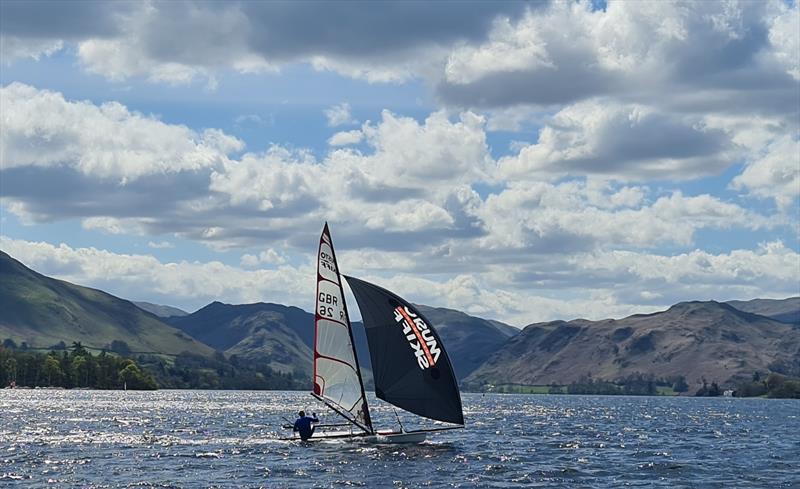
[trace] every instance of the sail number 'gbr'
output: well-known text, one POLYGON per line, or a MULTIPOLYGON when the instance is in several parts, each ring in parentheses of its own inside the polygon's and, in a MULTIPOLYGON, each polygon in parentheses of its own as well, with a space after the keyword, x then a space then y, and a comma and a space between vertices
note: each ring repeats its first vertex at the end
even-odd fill
POLYGON ((399 306, 394 309, 395 315, 395 321, 402 325, 404 334, 415 355, 420 369, 424 370, 436 364, 441 353, 439 346, 432 332, 424 320, 407 307, 399 306))
POLYGON ((317 285, 319 286, 317 300, 317 314, 323 318, 332 319, 339 322, 344 323, 346 318, 342 300, 338 285, 326 281, 322 281, 317 285))
POLYGON ((327 318, 335 319, 344 323, 344 311, 338 307, 338 297, 324 292, 320 292, 318 298, 318 312, 320 316, 327 318), (338 311, 338 317, 336 316, 338 311))

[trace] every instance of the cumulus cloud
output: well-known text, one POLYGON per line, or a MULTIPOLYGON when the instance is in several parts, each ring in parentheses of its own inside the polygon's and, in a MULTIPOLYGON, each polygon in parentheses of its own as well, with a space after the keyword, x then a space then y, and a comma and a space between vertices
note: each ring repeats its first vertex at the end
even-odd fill
MULTIPOLYGON (((589 2, 554 2, 547 7, 495 24, 485 42, 462 45, 452 49, 437 91, 444 102, 464 107, 493 107, 523 104, 567 104, 598 96, 614 96, 630 102, 678 107, 687 112, 703 112, 714 106, 717 110, 742 110, 741 104, 733 103, 746 92, 757 98, 762 110, 786 111, 776 101, 790 102, 797 85, 791 75, 796 68, 798 8, 775 2, 700 2, 689 4, 674 2, 617 2, 608 2, 606 10, 594 10, 589 2)), ((746 111, 755 108, 746 102, 746 111)))
POLYGON ((228 196, 230 205, 240 207, 252 207, 258 210, 279 215, 289 213, 306 212, 320 205, 317 196, 314 174, 316 165, 312 156, 307 153, 293 153, 281 147, 275 146, 262 155, 250 154, 244 155, 241 161, 230 161, 219 171, 211 174, 209 190, 228 196))
POLYGON ((38 40, 43 43, 65 41, 77 43, 79 56, 89 70, 113 79, 143 76, 155 81, 182 83, 198 76, 209 76, 216 69, 233 69, 243 72, 269 71, 291 62, 306 62, 323 69, 334 69, 344 74, 378 80, 397 80, 416 73, 420 67, 428 64, 427 56, 443 57, 445 48, 458 43, 484 40, 494 18, 517 15, 528 7, 523 1, 499 2, 483 1, 432 3, 421 2, 397 3, 392 8, 392 15, 387 15, 383 5, 353 1, 341 2, 228 2, 224 3, 155 1, 151 2, 10 2, 3 2, 3 21, 0 34, 15 40, 38 40), (399 64, 407 66, 405 73, 394 68, 399 64))
POLYGON ((376 150, 370 161, 375 167, 375 175, 407 184, 413 184, 429 187, 440 183, 471 182, 491 179, 492 162, 483 128, 485 120, 475 113, 467 112, 461 114, 458 122, 451 123, 443 111, 433 113, 421 124, 412 118, 396 116, 388 111, 383 111, 381 124, 375 125, 365 125, 363 129, 368 144, 376 150))
MULTIPOLYGON (((550 264, 566 273, 548 275, 549 281, 535 281, 526 276, 527 268, 509 264, 488 274, 455 274, 448 278, 438 279, 400 273, 387 278, 359 265, 359 260, 367 256, 358 251, 340 261, 349 272, 395 291, 414 302, 457 309, 523 326, 532 322, 575 317, 576 312, 590 319, 621 317, 634 313, 662 309, 677 301, 701 299, 731 300, 758 296, 781 297, 798 293, 796 278, 791 266, 800 260, 800 255, 778 242, 765 243, 755 250, 737 250, 717 255, 698 250, 673 256, 664 256, 618 251, 548 258, 550 264), (582 276, 580 281, 557 283, 561 278, 582 276)), ((93 248, 81 248, 0 237, 1 249, 39 272, 84 285, 101 288, 126 299, 166 303, 194 310, 213 300, 235 303, 269 301, 299 306, 309 311, 313 301, 313 267, 309 262, 298 266, 280 265, 276 268, 248 270, 214 261, 203 263, 185 261, 164 263, 149 255, 118 254, 93 248)))
POLYGON ((122 19, 134 9, 136 3, 123 1, 111 2, 97 2, 89 0, 79 0, 68 2, 53 0, 45 0, 34 2, 19 0, 7 0, 0 5, 0 56, 7 64, 16 58, 27 57, 37 59, 42 56, 48 56, 62 49, 64 41, 75 42, 89 37, 104 38, 112 37, 121 33, 122 19))
POLYGON ((769 28, 769 40, 774 48, 772 55, 795 80, 800 80, 800 29, 797 28, 800 23, 800 11, 796 2, 793 7, 785 4, 779 5, 778 12, 774 17, 769 28))
POLYGON ((9 65, 17 58, 30 58, 38 61, 40 58, 50 56, 62 49, 64 44, 62 40, 55 40, 45 39, 41 40, 21 39, 14 37, 0 35, 0 60, 4 65, 9 65))
POLYGON ((514 185, 499 194, 490 196, 477 213, 489 233, 477 241, 481 247, 491 250, 517 249, 543 253, 587 251, 591 249, 624 246, 651 248, 672 244, 687 246, 693 244, 695 232, 700 229, 725 229, 744 226, 753 229, 767 229, 775 224, 769 219, 732 203, 727 203, 709 195, 685 196, 679 191, 659 198, 649 204, 643 198, 650 193, 642 188, 599 188, 579 182, 568 182, 556 185, 544 183, 525 185, 514 185))
POLYGON ((88 217, 81 220, 81 225, 84 229, 91 230, 99 230, 112 235, 146 235, 146 228, 136 219, 126 218, 119 218, 103 216, 97 216, 95 217, 88 217))
MULTIPOLYGON (((252 284, 285 269, 285 281, 305 280, 307 270, 289 265, 288 253, 310 253, 321 221, 333 222, 343 264, 408 291, 422 301, 521 322, 567 316, 578 309, 591 317, 616 316, 689 298, 749 298, 756 295, 787 295, 796 291, 796 251, 765 235, 795 217, 800 188, 797 95, 800 84, 800 20, 797 2, 610 2, 601 11, 591 2, 396 2, 387 17, 384 4, 356 2, 6 2, 0 4, 0 54, 7 65, 22 56, 41 59, 67 48, 87 71, 115 80, 142 77, 154 82, 181 84, 205 77, 211 89, 232 70, 243 73, 276 72, 295 62, 376 83, 421 79, 442 106, 419 120, 389 111, 353 130, 332 134, 327 154, 276 146, 259 153, 245 153, 244 142, 222 131, 171 124, 113 102, 94 104, 15 82, 0 89, 3 118, 0 134, 0 206, 26 224, 76 218, 84 228, 120 235, 167 236, 202 242, 214 248, 264 250, 241 256, 239 267, 214 263, 161 263, 151 257, 6 240, 2 243, 63 276, 138 291, 148 280, 158 284, 157 295, 240 301, 279 292, 252 284), (715 254, 693 249, 699 230, 731 230, 762 233, 769 242, 757 249, 715 254), (154 270, 130 275, 135 287, 92 268, 91 260, 154 270), (492 131, 515 131, 510 151, 493 158, 492 131), (684 182, 721 175, 728 179, 709 194, 684 182), (745 208, 752 198, 775 201, 778 215, 770 216, 745 208), (217 290, 202 292, 199 284, 215 273, 225 276, 217 290), (175 270, 194 278, 182 281, 175 270)), ((331 128, 357 124, 346 102, 323 111, 331 128)), ((267 116, 246 114, 234 119, 237 128, 272 124, 267 116)))
POLYGON ((352 118, 350 104, 345 102, 340 104, 332 106, 324 111, 326 117, 328 122, 328 126, 333 127, 344 125, 348 125, 358 123, 353 117, 352 118))
POLYGON ((123 184, 148 175, 195 171, 214 166, 226 160, 228 154, 243 149, 243 142, 214 128, 198 133, 184 126, 166 124, 152 117, 130 111, 120 103, 112 102, 97 106, 89 102, 67 100, 59 93, 39 89, 16 82, 0 89, 0 101, 4 114, 3 130, 0 139, 3 148, 0 154, 0 167, 9 169, 33 166, 71 168, 84 175, 89 175, 103 179, 113 179, 123 184))
POLYGON ((735 249, 727 253, 713 254, 703 250, 698 250, 667 256, 651 255, 619 250, 569 258, 591 282, 602 287, 612 282, 622 285, 615 294, 622 300, 635 301, 638 294, 644 300, 666 305, 685 300, 718 300, 749 299, 755 297, 781 298, 798 295, 797 266, 800 261, 800 255, 780 241, 761 243, 755 250, 735 249), (640 291, 647 291, 653 298, 641 296, 640 291))
POLYGON ((262 239, 288 239, 298 228, 330 218, 372 229, 382 225, 400 234, 435 230, 440 233, 429 239, 440 240, 459 223, 457 201, 448 200, 453 187, 488 178, 493 164, 486 144, 482 118, 468 112, 451 121, 444 113, 435 113, 422 122, 384 112, 380 121, 364 125, 363 132, 369 153, 336 149, 319 162, 310 152, 274 146, 263 153, 249 153, 236 157, 244 143, 216 129, 207 129, 200 132, 134 112, 115 102, 98 105, 83 101, 68 101, 59 93, 15 83, 0 89, 4 111, 0 164, 3 186, 2 205, 27 223, 79 217, 85 229, 97 229, 114 234, 162 235, 167 233, 221 247, 252 245, 262 239), (407 208, 399 213, 397 204, 408 200, 407 208))
MULTIPOLYGON (((131 112, 121 105, 66 101, 60 94, 15 83, 2 89, 4 107, 8 107, 2 146, 3 203, 11 212, 28 222, 80 217, 83 227, 118 234, 154 235, 173 234, 221 248, 254 245, 267 239, 305 246, 314 240, 297 229, 313 229, 324 220, 344 223, 346 237, 369 234, 362 242, 365 247, 424 252, 431 258, 456 243, 475 238, 478 247, 464 248, 469 254, 491 249, 500 261, 527 251, 550 253, 568 249, 584 251, 606 246, 656 247, 668 243, 690 247, 698 229, 768 229, 776 223, 766 217, 710 195, 686 195, 677 191, 655 194, 646 187, 579 179, 556 184, 534 180, 535 175, 640 174, 641 178, 667 176, 677 171, 704 173, 739 143, 721 143, 730 129, 721 122, 709 129, 626 105, 610 112, 595 104, 560 111, 543 130, 538 143, 523 148, 517 156, 504 158, 496 165, 488 150, 484 118, 467 111, 452 119, 442 110, 421 121, 384 111, 379 122, 364 124, 361 130, 368 152, 336 148, 319 161, 311 152, 274 146, 263 153, 248 153, 235 158, 243 143, 217 130, 194 131, 131 112), (663 134, 662 146, 644 147, 638 137, 617 135, 619 127, 643 125, 663 134), (479 182, 502 183, 497 191, 483 198, 471 187, 479 182), (660 159, 647 160, 647 151, 661 155, 660 159)), ((793 196, 793 182, 777 185, 794 168, 787 157, 796 149, 796 143, 774 146, 781 155, 757 161, 735 183, 763 195, 793 196), (780 164, 773 180, 759 181, 754 175, 780 164)), ((441 260, 437 266, 455 266, 455 261, 441 260)))
MULTIPOLYGON (((763 243, 755 250, 739 249, 726 253, 714 254, 700 250, 670 255, 661 255, 622 250, 550 255, 546 258, 532 256, 529 261, 497 265, 479 273, 455 273, 445 278, 433 279, 396 271, 403 270, 402 261, 398 261, 389 276, 369 271, 362 277, 396 291, 416 302, 463 310, 480 316, 497 318, 521 326, 534 322, 556 319, 624 317, 631 314, 661 310, 679 301, 692 300, 727 300, 763 297, 782 298, 799 294, 796 278, 796 265, 800 259, 798 253, 778 241, 763 243)), ((354 256, 350 266, 358 264, 354 256)))
POLYGON ((203 263, 186 261, 163 263, 149 255, 120 254, 94 248, 73 248, 65 244, 55 245, 44 242, 31 242, 0 237, 0 244, 3 250, 26 265, 40 272, 83 285, 97 287, 126 299, 175 304, 192 309, 198 308, 216 299, 233 303, 248 303, 262 301, 270 301, 301 306, 307 309, 313 302, 313 280, 309 280, 313 273, 312 267, 282 267, 275 269, 244 270, 215 261, 203 263))
POLYGON ((357 144, 362 141, 364 136, 362 130, 354 130, 350 131, 345 131, 339 132, 335 134, 328 140, 328 144, 332 146, 343 146, 357 144))
POLYGON ((437 90, 444 103, 465 107, 490 107, 532 103, 543 105, 575 101, 608 91, 615 81, 615 77, 599 67, 593 55, 594 44, 590 34, 582 26, 593 23, 599 14, 593 13, 587 3, 555 2, 545 9, 528 12, 520 18, 499 21, 495 23, 487 41, 481 44, 467 44, 456 47, 450 54, 437 90))
POLYGON ((731 141, 723 131, 705 126, 700 119, 661 113, 650 108, 636 105, 620 105, 593 101, 571 105, 558 112, 540 129, 538 142, 521 148, 517 155, 502 158, 500 162, 501 172, 507 178, 597 174, 622 179, 649 179, 666 178, 679 180, 717 174, 730 165, 735 154, 731 141))
POLYGON ((798 3, 775 2, 641 2, 609 1, 605 9, 596 9, 593 2, 398 2, 392 5, 392 15, 386 15, 385 5, 359 2, 105 2, 25 2, 5 1, 0 30, 7 51, 27 50, 32 57, 54 51, 60 43, 77 43, 79 57, 88 70, 116 80, 137 76, 170 83, 185 83, 199 76, 213 78, 218 71, 231 69, 246 73, 279 69, 284 65, 298 62, 372 81, 399 81, 422 77, 436 85, 442 103, 464 108, 489 108, 573 103, 596 97, 618 97, 625 102, 670 107, 681 112, 704 113, 710 110, 797 113, 793 105, 799 75, 798 3))
POLYGON ((185 236, 200 236, 224 217, 215 215, 221 198, 209 191, 209 174, 228 160, 229 155, 244 148, 241 141, 213 128, 198 132, 181 125, 166 124, 152 117, 134 112, 115 102, 98 105, 83 101, 67 101, 61 94, 17 83, 0 88, 0 103, 3 108, 3 129, 0 133, 0 179, 4 187, 0 200, 7 209, 28 223, 78 217, 86 229, 99 229, 116 234, 148 234, 181 233, 185 236))
POLYGON ((240 261, 241 266, 248 268, 254 268, 263 265, 282 265, 287 262, 286 258, 280 253, 271 248, 262 251, 256 255, 250 254, 243 254, 240 261))
MULTIPOLYGON (((536 179, 590 174, 627 181, 654 179, 682 180, 717 175, 736 162, 761 160, 775 134, 755 146, 752 135, 772 131, 777 124, 784 133, 797 133, 800 54, 800 11, 797 3, 773 2, 621 2, 609 2, 605 10, 597 10, 588 2, 555 2, 542 9, 528 11, 517 18, 497 19, 484 43, 465 43, 452 49, 436 89, 442 104, 488 111, 491 128, 518 130, 525 124, 537 126, 538 140, 500 161, 504 177, 536 179), (747 120, 747 129, 730 130, 721 120, 747 120), (548 110, 554 115, 537 124, 538 115, 548 110)), ((744 189, 747 176, 735 183, 734 188, 744 189)), ((765 192, 751 192, 755 197, 770 197, 765 192)))
POLYGON ((758 197, 774 199, 780 209, 788 211, 800 196, 800 142, 795 136, 785 135, 766 146, 764 153, 757 159, 749 163, 742 173, 733 179, 732 186, 737 189, 746 189, 754 195, 758 197))
MULTIPOLYGON (((179 84, 200 76, 212 77, 218 68, 254 71, 276 68, 285 63, 303 62, 351 76, 383 81, 422 77, 437 85, 439 98, 445 105, 490 110, 490 129, 517 128, 535 111, 557 107, 557 113, 539 132, 539 141, 505 162, 505 168, 515 177, 595 173, 622 179, 667 178, 687 179, 716 174, 743 157, 719 129, 708 123, 709 114, 736 114, 748 117, 777 115, 796 122, 800 39, 798 5, 781 2, 703 2, 688 4, 669 2, 611 2, 601 11, 588 1, 529 4, 510 2, 471 2, 467 9, 459 4, 396 4, 389 22, 380 5, 272 2, 263 5, 246 2, 219 4, 188 2, 118 3, 94 7, 94 2, 74 3, 74 8, 58 6, 62 21, 44 15, 52 25, 46 30, 31 20, 42 16, 42 2, 10 3, 2 28, 6 37, 79 42, 79 55, 89 70, 117 79, 143 75, 153 80, 179 84), (81 24, 82 18, 96 19, 88 29, 81 24), (335 36, 328 26, 337 25, 335 36), (298 24, 314 29, 295 29, 298 24)), ((327 110, 331 126, 353 122, 347 103, 327 110)), ((354 144, 356 132, 334 134, 329 143, 333 146, 354 144)))

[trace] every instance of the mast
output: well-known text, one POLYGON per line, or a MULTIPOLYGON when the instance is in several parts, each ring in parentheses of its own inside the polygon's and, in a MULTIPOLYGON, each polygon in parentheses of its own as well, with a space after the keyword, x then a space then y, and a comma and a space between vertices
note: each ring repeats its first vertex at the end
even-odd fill
POLYGON ((352 348, 353 357, 355 361, 356 372, 362 396, 364 403, 363 407, 366 423, 369 428, 371 433, 375 431, 372 428, 371 418, 369 414, 367 400, 360 368, 359 362, 352 330, 352 326, 349 319, 349 314, 346 302, 337 260, 335 250, 333 246, 327 222, 325 222, 324 231, 328 236, 334 261, 336 265, 336 274, 338 279, 342 300, 342 304, 344 311, 347 324, 347 328, 352 348))
POLYGON ((370 417, 353 335, 337 261, 328 226, 326 222, 321 236, 318 257, 315 318, 314 359, 314 386, 313 395, 352 423, 370 434, 374 433, 370 417), (346 337, 342 331, 343 327, 346 331, 346 337))

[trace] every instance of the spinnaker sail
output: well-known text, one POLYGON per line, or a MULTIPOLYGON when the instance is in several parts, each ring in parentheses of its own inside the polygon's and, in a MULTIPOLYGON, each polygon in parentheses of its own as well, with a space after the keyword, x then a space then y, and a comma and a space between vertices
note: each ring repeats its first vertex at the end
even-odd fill
POLYGON ((350 276, 345 276, 358 303, 367 335, 377 397, 417 415, 440 421, 463 425, 464 421, 460 393, 451 363, 440 338, 430 323, 414 306, 395 294, 378 286, 350 276))
POLYGON ((320 238, 318 257, 315 321, 314 362, 314 379, 313 394, 335 408, 340 414, 365 431, 370 433, 374 431, 372 426, 357 357, 355 351, 353 337, 335 254, 327 222, 320 238))

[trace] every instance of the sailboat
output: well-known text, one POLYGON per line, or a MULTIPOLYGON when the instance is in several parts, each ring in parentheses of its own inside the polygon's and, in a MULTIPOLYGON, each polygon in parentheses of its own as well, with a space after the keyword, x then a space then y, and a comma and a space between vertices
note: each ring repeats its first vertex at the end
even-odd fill
POLYGON ((345 276, 359 306, 366 332, 377 397, 412 414, 448 425, 406 431, 397 415, 399 429, 379 430, 373 425, 366 396, 340 274, 327 222, 322 232, 318 248, 312 395, 346 420, 349 431, 315 433, 314 438, 338 438, 369 437, 380 442, 411 443, 424 441, 428 433, 465 427, 460 394, 452 366, 441 339, 430 322, 415 307, 399 296, 381 287, 350 276, 345 276))

